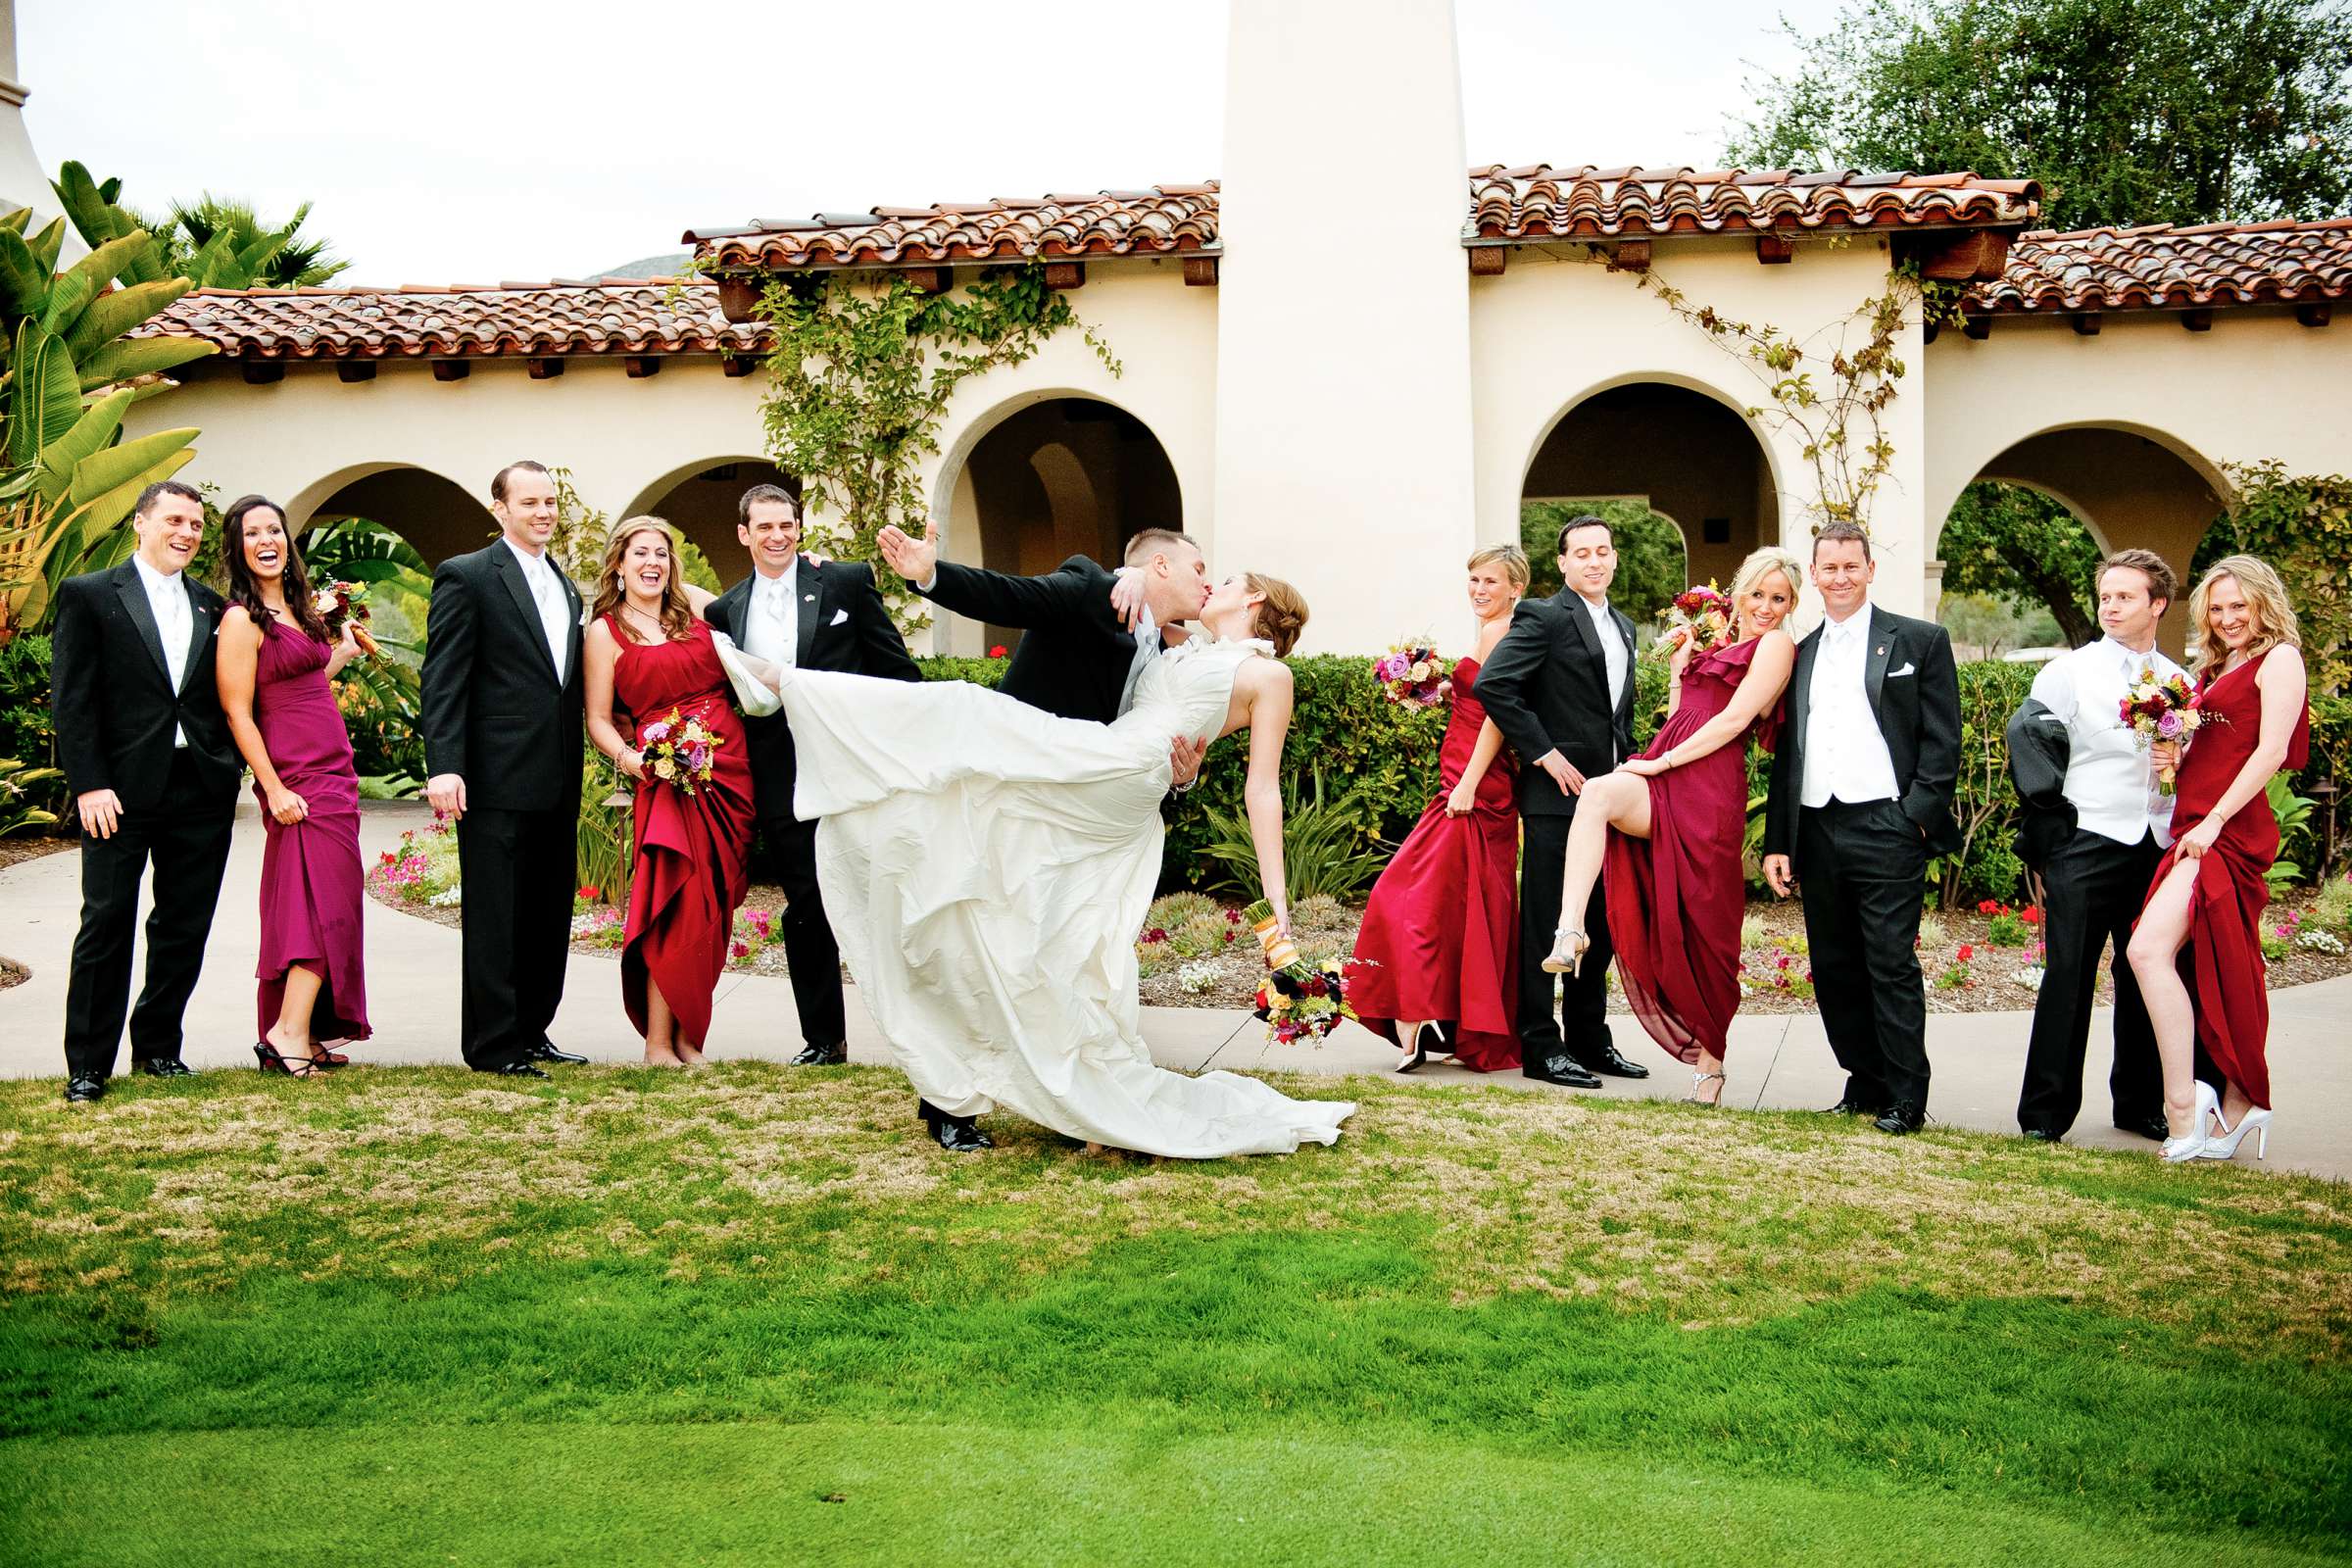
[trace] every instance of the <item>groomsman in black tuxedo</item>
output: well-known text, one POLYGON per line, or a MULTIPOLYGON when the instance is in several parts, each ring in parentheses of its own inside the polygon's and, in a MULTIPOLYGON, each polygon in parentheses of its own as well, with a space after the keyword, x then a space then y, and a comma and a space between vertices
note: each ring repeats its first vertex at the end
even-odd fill
POLYGON ((1578 975, 1562 976, 1561 1009, 1552 1011, 1552 979, 1541 962, 1552 950, 1559 917, 1566 845, 1577 803, 1588 778, 1612 772, 1633 751, 1634 627, 1606 599, 1618 563, 1606 521, 1585 514, 1566 522, 1557 541, 1564 589, 1548 599, 1523 601, 1475 682, 1475 695, 1522 760, 1518 786, 1523 837, 1521 884, 1518 1023, 1525 1075, 1576 1088, 1600 1088, 1599 1073, 1645 1079, 1648 1070, 1624 1058, 1615 1049, 1607 1021, 1607 970, 1613 956, 1602 890, 1596 883, 1586 919, 1591 943, 1578 975))
MULTIPOLYGON (((1211 593, 1204 559, 1190 536, 1168 529, 1143 529, 1126 544, 1125 565, 1115 574, 1085 556, 1071 556, 1053 573, 1026 578, 941 561, 935 539, 916 539, 894 526, 881 529, 876 542, 890 566, 931 602, 974 619, 1023 629, 1022 640, 998 690, 1055 715, 1108 724, 1128 710, 1144 672, 1169 642, 1183 640, 1179 622, 1196 617, 1211 593)), ((968 1118, 955 1117, 921 1102, 920 1114, 942 1147, 959 1152, 991 1147, 991 1140, 968 1118)), ((1179 794, 1193 787, 1206 746, 1178 737, 1171 749, 1172 780, 1179 794)))
POLYGON ((546 1036, 564 988, 576 871, 576 829, 582 769, 581 608, 577 590, 546 553, 558 516, 556 486, 542 465, 522 460, 501 468, 491 485, 492 510, 503 535, 483 550, 443 562, 433 580, 421 685, 430 804, 456 820, 464 889, 462 1048, 466 1062, 477 1071, 544 1079, 541 1063, 585 1060, 556 1049, 546 1036))
MULTIPOLYGON (((738 536, 749 552, 754 572, 706 606, 704 618, 752 656, 785 667, 835 670, 908 681, 923 678, 876 587, 870 565, 818 560, 801 554, 802 514, 796 498, 779 486, 761 483, 740 497, 738 536)), ((792 812, 798 761, 786 716, 781 712, 743 721, 754 774, 757 818, 786 895, 783 937, 804 1045, 793 1065, 846 1062, 846 1017, 839 949, 822 905, 814 858, 815 821, 800 821, 792 812)))
POLYGON ((191 1075, 181 1059, 183 1010, 198 979, 229 848, 241 763, 228 733, 215 683, 214 641, 223 599, 186 572, 203 536, 204 509, 198 491, 173 480, 147 485, 133 508, 136 555, 119 567, 68 579, 59 591, 52 634, 53 724, 83 837, 80 865, 83 903, 69 977, 65 1041, 68 1102, 92 1102, 103 1096, 124 1029, 140 880, 152 861, 154 906, 146 926, 147 978, 128 1021, 133 1069, 162 1079, 191 1075))
POLYGON ((1816 996, 1830 1044, 1849 1079, 1835 1113, 1870 1114, 1882 1132, 1915 1133, 1924 1122, 1929 1085, 1923 979, 1916 953, 1928 858, 1959 850, 1952 809, 1961 729, 1955 662, 1949 636, 1936 624, 1890 613, 1867 601, 1875 570, 1867 535, 1852 523, 1832 521, 1815 535, 1810 577, 1824 599, 1826 619, 1800 643, 1788 689, 1789 716, 1774 758, 1764 846, 1766 878, 1782 898, 1800 880, 1816 996))

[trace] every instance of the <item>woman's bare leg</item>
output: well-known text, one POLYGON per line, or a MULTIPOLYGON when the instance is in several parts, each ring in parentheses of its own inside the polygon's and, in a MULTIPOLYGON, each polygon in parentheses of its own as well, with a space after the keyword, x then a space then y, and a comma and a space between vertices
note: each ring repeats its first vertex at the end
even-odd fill
POLYGON ((658 1065, 678 1065, 682 1063, 676 1049, 676 1028, 675 1017, 657 984, 649 976, 647 983, 648 1027, 646 1033, 646 1063, 658 1065))
POLYGON ((289 1060, 299 1057, 318 1057, 319 1054, 310 1031, 317 1000, 322 988, 323 978, 318 971, 306 963, 296 963, 289 966, 285 976, 279 1019, 268 1032, 268 1042, 289 1060))
POLYGON ((2144 908, 2126 952, 2153 1025, 2162 1071, 2168 1127, 2175 1138, 2190 1134, 2195 1116, 2193 1002, 2176 967, 2178 955, 2186 940, 2197 861, 2183 857, 2172 867, 2144 908))
POLYGON ((1630 837, 1643 839, 1650 837, 1651 819, 1648 780, 1635 775, 1613 774, 1589 781, 1580 797, 1566 848, 1560 927, 1583 931, 1592 890, 1599 876, 1604 857, 1606 833, 1612 828, 1630 837))

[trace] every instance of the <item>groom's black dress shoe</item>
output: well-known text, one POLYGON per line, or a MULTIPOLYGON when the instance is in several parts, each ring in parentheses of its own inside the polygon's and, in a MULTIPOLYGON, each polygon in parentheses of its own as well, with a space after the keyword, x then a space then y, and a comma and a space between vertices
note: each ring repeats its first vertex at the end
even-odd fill
POLYGON ((1573 1057, 1563 1052, 1544 1057, 1540 1062, 1523 1066, 1523 1072, 1526 1077, 1566 1087, 1585 1089, 1602 1088, 1601 1080, 1577 1062, 1573 1057))
POLYGON ((485 1069, 492 1075, 549 1080, 550 1074, 527 1060, 515 1060, 485 1069))
POLYGON ((155 1057, 133 1060, 132 1071, 161 1079, 176 1079, 196 1076, 194 1071, 177 1058, 155 1057))
POLYGON ((952 1116, 923 1101, 918 1101, 918 1113, 931 1135, 945 1151, 958 1153, 979 1152, 995 1147, 991 1138, 977 1127, 972 1118, 952 1116))
POLYGON ((2023 1130, 2023 1136, 2028 1141, 2056 1146, 2063 1141, 2063 1133, 2042 1127, 2028 1127, 2023 1130))
POLYGON ((106 1092, 106 1080, 95 1073, 78 1073, 71 1076, 64 1092, 64 1099, 69 1102, 90 1102, 100 1100, 106 1092))
POLYGON ((1649 1068, 1632 1062, 1621 1055, 1611 1041, 1604 1040, 1596 1049, 1575 1054, 1577 1063, 1590 1074, 1607 1074, 1633 1079, 1646 1079, 1649 1075, 1649 1068))
POLYGON ((808 1044, 798 1054, 788 1060, 788 1065, 845 1065, 848 1059, 846 1042, 835 1042, 828 1044, 808 1044))
POLYGON ((2168 1140, 2171 1136, 2168 1124, 2161 1115, 2154 1115, 2143 1119, 2118 1117, 2113 1123, 2119 1130, 2160 1143, 2168 1140))
POLYGON ((1896 1136, 1919 1132, 1925 1123, 1924 1110, 1916 1102, 1903 1101, 1895 1102, 1877 1118, 1874 1124, 1878 1131, 1896 1136))
POLYGON ((1876 1116, 1882 1113, 1885 1107, 1857 1097, 1849 1090, 1837 1103, 1827 1109, 1824 1114, 1852 1116, 1859 1115, 1876 1116))
POLYGON ((544 1038, 526 1053, 524 1059, 529 1062, 574 1064, 585 1064, 589 1059, 585 1055, 567 1053, 560 1050, 544 1038))

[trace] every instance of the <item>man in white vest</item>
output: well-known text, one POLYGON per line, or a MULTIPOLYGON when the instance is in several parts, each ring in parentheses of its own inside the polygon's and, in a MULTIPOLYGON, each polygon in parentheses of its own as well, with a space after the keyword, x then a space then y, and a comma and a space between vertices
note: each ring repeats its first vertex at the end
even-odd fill
POLYGON ((2056 1144, 2068 1133, 2079 1111, 2097 967, 2104 948, 2114 946, 2114 1061, 2110 1079, 2114 1125, 2159 1141, 2166 1136, 2160 1070, 2149 1015, 2124 953, 2159 861, 2171 844, 2172 797, 2161 793, 2156 766, 2120 716, 2126 692, 2145 676, 2179 675, 2180 667, 2156 650, 2156 625, 2179 590, 2175 571, 2155 553, 2134 548, 2106 557, 2096 576, 2102 638, 2046 664, 2009 727, 2010 770, 2030 813, 2020 850, 2039 880, 2046 952, 2017 1113, 2027 1138, 2056 1144))

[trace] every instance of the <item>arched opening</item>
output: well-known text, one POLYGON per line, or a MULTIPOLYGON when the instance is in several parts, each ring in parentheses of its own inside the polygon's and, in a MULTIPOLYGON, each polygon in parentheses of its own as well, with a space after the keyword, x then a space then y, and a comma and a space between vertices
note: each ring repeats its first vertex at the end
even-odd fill
POLYGON ((399 465, 382 465, 330 478, 302 492, 289 507, 289 517, 302 529, 354 516, 381 524, 401 536, 433 566, 450 558, 481 548, 499 533, 498 525, 484 501, 458 483, 428 469, 399 465))
POLYGON ((615 518, 650 514, 663 517, 708 558, 720 583, 730 582, 748 571, 748 558, 737 534, 740 498, 745 491, 759 484, 777 484, 797 497, 801 492, 800 480, 763 458, 741 457, 720 460, 708 459, 674 469, 644 488, 615 518))
POLYGON ((1522 484, 1522 522, 1532 560, 1542 568, 1550 566, 1556 523, 1545 538, 1543 523, 1558 503, 1606 500, 1638 506, 1653 522, 1642 530, 1645 554, 1661 559, 1637 580, 1623 562, 1613 599, 1636 620, 1654 619, 1664 601, 1690 582, 1712 579, 1728 585, 1741 560, 1760 545, 1781 537, 1779 498, 1769 456, 1741 414, 1708 394, 1665 381, 1642 380, 1605 388, 1571 405, 1539 444, 1522 484), (1670 529, 1686 552, 1682 565, 1670 571, 1664 558, 1670 529), (1654 582, 1681 573, 1657 604, 1654 582))
POLYGON ((2142 547, 2164 557, 2183 582, 2182 597, 2170 608, 2159 629, 2159 646, 2178 654, 2185 629, 2185 590, 2199 544, 2230 504, 2226 484, 2202 458, 2152 432, 2120 426, 2083 425, 2042 432, 2016 443, 1985 464, 1939 523, 1934 549, 1942 562, 1944 595, 1938 612, 1958 642, 1994 654, 1998 641, 2025 648, 2076 646, 2097 638, 2094 569, 2100 556, 2118 550, 2142 547))
MULTIPOLYGON (((986 430, 969 449, 948 491, 948 538, 956 559, 1016 575, 1049 572, 1073 554, 1115 564, 1129 538, 1146 527, 1183 527, 1182 496, 1173 466, 1160 442, 1142 421, 1115 405, 1081 396, 1060 396, 1030 404, 986 430)), ((954 638, 957 653, 1017 641, 1015 628, 990 626, 954 638)))

